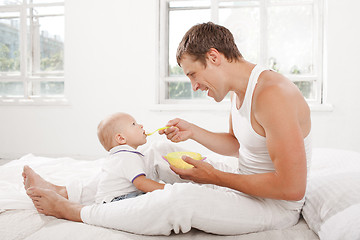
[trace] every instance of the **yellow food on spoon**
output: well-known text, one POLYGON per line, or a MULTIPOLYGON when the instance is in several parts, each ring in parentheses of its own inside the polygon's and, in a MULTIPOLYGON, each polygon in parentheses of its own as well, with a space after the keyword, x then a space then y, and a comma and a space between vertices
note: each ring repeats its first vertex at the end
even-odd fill
POLYGON ((202 160, 206 159, 202 157, 201 154, 194 152, 173 152, 169 153, 165 156, 162 157, 167 161, 173 166, 177 168, 185 169, 189 169, 194 167, 193 165, 186 163, 183 159, 182 161, 182 156, 187 156, 195 160, 202 160))

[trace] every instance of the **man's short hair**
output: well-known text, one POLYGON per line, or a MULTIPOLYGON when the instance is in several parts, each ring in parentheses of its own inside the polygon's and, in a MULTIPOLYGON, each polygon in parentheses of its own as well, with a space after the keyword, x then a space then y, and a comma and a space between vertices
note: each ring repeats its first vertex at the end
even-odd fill
POLYGON ((242 56, 235 43, 234 38, 231 32, 226 28, 222 26, 210 22, 206 23, 198 24, 189 29, 184 36, 178 47, 176 56, 178 65, 180 66, 180 62, 182 57, 187 54, 193 57, 195 61, 199 60, 201 62, 206 66, 206 53, 209 52, 210 48, 214 48, 224 55, 227 60, 231 62, 239 60, 242 56))

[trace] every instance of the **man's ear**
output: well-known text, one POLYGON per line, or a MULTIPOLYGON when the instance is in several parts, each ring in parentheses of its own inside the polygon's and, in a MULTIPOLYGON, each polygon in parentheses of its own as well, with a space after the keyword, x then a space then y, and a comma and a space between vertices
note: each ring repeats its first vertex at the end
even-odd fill
POLYGON ((126 144, 126 140, 125 136, 124 136, 120 133, 119 133, 115 135, 115 141, 120 144, 123 145, 121 144, 126 144))
POLYGON ((213 48, 209 48, 211 49, 207 52, 206 56, 211 63, 217 65, 219 65, 221 63, 221 59, 220 54, 217 49, 213 48))

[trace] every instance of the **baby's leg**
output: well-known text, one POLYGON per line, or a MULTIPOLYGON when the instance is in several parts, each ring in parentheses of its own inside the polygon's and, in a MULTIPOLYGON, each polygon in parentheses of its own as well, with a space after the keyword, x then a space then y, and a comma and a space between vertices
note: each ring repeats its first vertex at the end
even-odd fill
POLYGON ((97 190, 97 189, 101 174, 100 170, 98 173, 90 177, 89 179, 85 180, 74 180, 69 182, 66 186, 67 194, 68 194, 68 198, 70 201, 79 203, 85 205, 89 205, 95 203, 95 197, 97 190))
POLYGON ((24 181, 24 186, 26 190, 31 187, 39 187, 39 188, 51 190, 64 197, 64 198, 68 198, 67 191, 65 186, 61 186, 55 185, 49 182, 44 179, 31 168, 29 166, 25 165, 23 169, 23 173, 22 174, 24 181))

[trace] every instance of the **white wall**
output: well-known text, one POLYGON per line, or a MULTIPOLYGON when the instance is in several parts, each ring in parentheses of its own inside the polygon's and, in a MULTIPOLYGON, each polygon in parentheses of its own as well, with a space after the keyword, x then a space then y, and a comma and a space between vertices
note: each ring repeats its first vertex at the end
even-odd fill
MULTIPOLYGON (((117 111, 129 112, 147 129, 151 130, 166 124, 167 121, 175 117, 182 117, 213 131, 226 131, 228 127, 228 114, 225 110, 221 112, 170 111, 160 112, 151 110, 151 105, 155 103, 155 86, 157 75, 157 0, 121 1, 101 0, 66 0, 66 19, 65 54, 66 85, 70 102, 70 106, 0 106, 0 158, 16 158, 28 153, 49 156, 66 156, 96 158, 105 154, 96 137, 96 125, 107 114, 117 111)), ((328 79, 328 101, 335 107, 332 112, 312 112, 314 147, 335 147, 360 151, 360 109, 359 100, 360 78, 358 73, 360 50, 360 32, 357 24, 360 20, 358 12, 360 4, 357 0, 338 1, 328 0, 328 27, 327 31, 328 45, 327 73, 328 79)), ((150 142, 163 139, 163 135, 148 138, 150 142)))
POLYGON ((315 142, 315 146, 326 147, 334 147, 355 150, 360 152, 360 102, 359 104, 360 97, 359 93, 360 85, 359 65, 360 47, 360 29, 358 25, 360 21, 360 16, 357 10, 360 6, 360 2, 355 0, 338 1, 334 0, 324 0, 328 2, 327 33, 327 50, 328 54, 327 61, 327 68, 328 102, 332 104, 334 108, 333 112, 322 113, 316 112, 312 114, 315 142))

